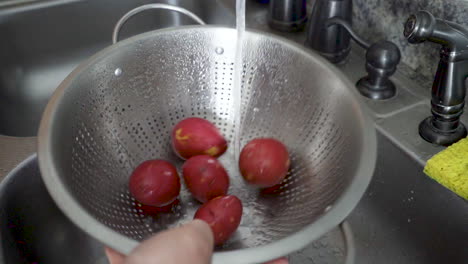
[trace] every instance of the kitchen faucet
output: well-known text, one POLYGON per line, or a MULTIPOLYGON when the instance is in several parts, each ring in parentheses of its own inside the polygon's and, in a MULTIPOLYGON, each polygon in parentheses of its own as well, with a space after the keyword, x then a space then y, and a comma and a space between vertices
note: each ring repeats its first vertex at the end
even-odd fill
POLYGON ((307 15, 306 0, 271 0, 269 4, 268 17, 268 23, 271 28, 284 32, 288 32, 301 31, 304 27, 306 23, 307 19, 307 15))
POLYGON ((376 100, 384 100, 392 98, 396 93, 396 88, 390 78, 395 72, 401 57, 399 49, 393 42, 383 40, 372 44, 368 43, 356 34, 352 28, 352 0, 316 0, 311 15, 307 31, 307 36, 305 45, 313 49, 331 62, 336 64, 344 62, 351 50, 350 40, 353 39, 363 48, 367 50, 366 55, 366 70, 368 74, 359 80, 356 85, 357 89, 364 96, 376 100))
POLYGON ((330 26, 327 21, 331 18, 339 18, 351 25, 352 21, 352 0, 316 0, 310 18, 305 45, 313 49, 333 63, 338 63, 343 62, 348 55, 351 49, 350 41, 351 37, 347 30, 339 25, 334 25, 330 26))
POLYGON ((426 11, 420 11, 409 17, 404 26, 404 35, 407 39, 409 43, 416 44, 426 41, 437 43, 442 45, 440 52, 440 59, 432 88, 432 98, 431 103, 432 111, 432 115, 421 122, 419 129, 419 133, 426 141, 440 145, 449 145, 456 142, 467 135, 467 131, 464 125, 460 121, 465 103, 465 96, 466 92, 465 81, 468 75, 468 29, 458 24, 440 19, 436 18, 430 13, 426 11))

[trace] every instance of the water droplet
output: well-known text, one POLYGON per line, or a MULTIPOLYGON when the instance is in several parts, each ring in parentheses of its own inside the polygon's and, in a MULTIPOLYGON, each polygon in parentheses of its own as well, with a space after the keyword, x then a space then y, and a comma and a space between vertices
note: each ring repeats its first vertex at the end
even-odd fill
POLYGON ((411 219, 409 217, 407 221, 408 221, 409 224, 411 221, 411 219))
POLYGON ((215 52, 219 55, 220 55, 224 53, 224 48, 220 47, 216 47, 215 50, 215 52))
POLYGON ((259 112, 260 109, 256 107, 252 110, 255 112, 259 112))
POLYGON ((120 76, 122 73, 122 69, 121 68, 117 68, 117 70, 116 68, 114 72, 115 76, 120 76))
POLYGON ((150 217, 145 217, 143 221, 146 226, 149 227, 151 227, 149 226, 153 223, 153 219, 150 217))

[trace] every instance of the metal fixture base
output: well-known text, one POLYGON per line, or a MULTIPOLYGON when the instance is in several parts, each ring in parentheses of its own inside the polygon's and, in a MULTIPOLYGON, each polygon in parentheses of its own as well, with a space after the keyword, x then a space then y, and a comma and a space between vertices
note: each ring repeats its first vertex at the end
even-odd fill
POLYGON ((465 127, 461 122, 455 130, 448 132, 442 131, 438 129, 433 126, 432 121, 433 117, 431 116, 422 121, 419 126, 419 132, 422 138, 431 143, 444 146, 448 146, 454 143, 467 136, 467 131, 465 127))
POLYGON ((345 64, 347 60, 349 54, 351 50, 351 47, 350 47, 335 53, 330 53, 318 51, 316 50, 321 56, 327 59, 331 63, 340 65, 341 64, 345 64))
POLYGON ((362 78, 356 83, 356 86, 358 90, 363 96, 376 100, 382 100, 389 99, 395 96, 396 94, 396 88, 393 82, 389 81, 384 85, 375 85, 371 84, 368 77, 367 76, 362 78))
POLYGON ((295 32, 304 31, 307 20, 307 17, 305 17, 300 20, 295 21, 291 22, 287 22, 270 19, 268 22, 269 27, 276 30, 283 32, 295 32))

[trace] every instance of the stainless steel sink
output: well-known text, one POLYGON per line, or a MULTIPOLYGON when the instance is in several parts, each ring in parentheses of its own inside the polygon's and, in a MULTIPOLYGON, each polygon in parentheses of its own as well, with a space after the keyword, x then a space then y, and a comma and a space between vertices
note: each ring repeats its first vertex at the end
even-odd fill
POLYGON ((13 171, 14 177, 9 177, 4 180, 0 192, 0 216, 2 220, 0 225, 1 247, 0 263, 71 263, 77 263, 102 264, 107 263, 101 244, 91 238, 68 220, 57 207, 45 188, 40 175, 36 158, 33 156, 24 162, 19 170, 13 171))
MULTIPOLYGON (((103 245, 86 234, 73 224, 60 210, 55 204, 42 181, 39 170, 36 155, 33 155, 19 165, 4 181, 0 189, 0 242, 0 263, 11 264, 41 263, 54 264, 84 264, 104 264, 108 262, 104 254, 103 245)), ((335 229, 307 248, 291 256, 292 263, 310 263, 311 259, 327 258, 332 263, 341 263, 345 255, 344 251, 343 236, 339 230, 335 229), (333 245, 333 251, 323 252, 323 244, 333 245)))
MULTIPOLYGON (((406 264, 465 263, 468 258, 468 204, 463 200, 430 179, 421 172, 422 167, 407 156, 384 136, 379 135, 379 147, 377 169, 371 184, 363 199, 348 219, 355 236, 356 256, 356 263, 393 263, 406 264)), ((107 263, 103 253, 102 245, 87 235, 68 220, 56 206, 48 194, 39 174, 36 157, 31 157, 19 170, 15 171, 4 181, 0 190, 0 237, 1 245, 0 263, 46 263, 51 264, 60 263, 88 263, 92 264, 107 263)), ((341 263, 344 255, 343 245, 339 239, 322 238, 319 243, 315 243, 303 250, 290 256, 291 263, 325 263, 323 257, 331 252, 326 250, 337 250, 329 263, 341 263)))
MULTIPOLYGON (((42 112, 49 98, 60 82, 82 61, 98 51, 111 44, 111 36, 113 27, 120 17, 131 9, 143 4, 158 2, 174 4, 188 9, 201 17, 206 23, 230 25, 234 20, 234 15, 225 9, 218 1, 206 0, 177 0, 155 1, 146 0, 126 1, 105 0, 91 1, 73 1, 63 0, 61 1, 35 1, 31 4, 20 5, 23 1, 8 1, 4 3, 0 2, 0 82, 0 135, 19 136, 35 136, 42 112)), ((146 12, 131 19, 124 27, 121 34, 123 38, 142 32, 165 27, 193 24, 192 20, 178 13, 162 10, 155 10, 146 12)))
POLYGON ((364 197, 348 219, 354 232, 357 248, 356 257, 356 263, 387 263, 410 264, 455 263, 463 264, 468 262, 468 202, 464 200, 428 177, 422 171, 423 167, 390 141, 387 137, 380 134, 378 140, 378 156, 376 168, 373 179, 364 197))
MULTIPOLYGON (((443 148, 432 146, 419 138, 417 132, 418 121, 428 113, 429 93, 425 90, 413 92, 418 87, 400 73, 394 76, 399 89, 397 98, 381 102, 362 100, 368 106, 379 130, 377 168, 371 184, 361 202, 348 219, 354 233, 356 250, 356 263, 397 263, 401 264, 468 263, 468 203, 421 173, 425 160, 443 148)), ((155 1, 87 0, 41 0, 22 5, 2 5, 0 0, 0 114, 0 135, 26 136, 35 134, 42 110, 50 95, 65 76, 80 62, 92 54, 110 44, 112 28, 118 18, 133 7, 155 1)), ((0 189, 0 263, 106 263, 101 244, 85 234, 71 223, 57 208, 47 193, 42 182, 35 162, 31 159, 28 165, 3 182, 0 189)), ((193 11, 210 24, 233 25, 234 19, 233 0, 169 0, 161 1, 182 6, 193 11)), ((125 27, 123 37, 155 28, 188 24, 193 22, 176 14, 163 11, 150 11, 131 20, 125 27)), ((290 256, 291 263, 324 263, 323 241, 290 256)), ((266 21, 266 7, 249 0, 247 25, 251 28, 269 31, 266 21)), ((353 82, 364 74, 363 53, 353 52, 348 63, 340 67, 353 82)), ((0 146, 0 157, 6 157, 12 149, 20 148, 21 142, 16 139, 8 147, 0 146)), ((339 249, 337 256, 344 256, 343 245, 333 239, 329 239, 329 248, 339 249)), ((302 43, 305 35, 281 33, 283 37, 302 43)), ((327 263, 341 263, 342 259, 336 258, 327 263)), ((3 141, 9 138, 0 136, 3 141)))

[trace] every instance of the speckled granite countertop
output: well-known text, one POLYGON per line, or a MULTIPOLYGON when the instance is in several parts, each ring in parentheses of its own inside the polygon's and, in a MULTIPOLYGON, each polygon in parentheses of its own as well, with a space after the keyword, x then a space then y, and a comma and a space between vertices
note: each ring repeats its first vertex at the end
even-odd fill
POLYGON ((1 136, 0 134, 0 181, 15 167, 22 161, 29 156, 36 152, 36 137, 15 137, 1 136))

